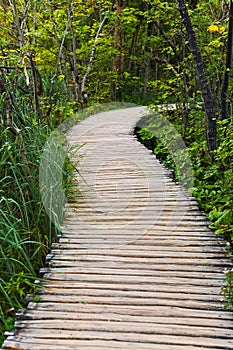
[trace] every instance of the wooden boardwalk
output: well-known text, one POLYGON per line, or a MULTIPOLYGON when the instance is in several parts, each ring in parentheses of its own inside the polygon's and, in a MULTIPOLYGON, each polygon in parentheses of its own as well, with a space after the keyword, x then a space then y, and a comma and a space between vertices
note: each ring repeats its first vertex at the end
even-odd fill
POLYGON ((66 217, 62 229, 63 233, 58 243, 54 245, 48 260, 49 267, 45 270, 43 288, 38 294, 41 300, 29 302, 27 309, 19 314, 14 333, 8 335, 1 349, 86 350, 96 349, 107 350, 113 349, 136 350, 202 350, 233 349, 233 318, 231 313, 224 310, 219 293, 224 279, 223 271, 229 264, 223 244, 207 227, 206 219, 199 211, 195 200, 188 195, 179 185, 172 182, 168 173, 148 150, 137 141, 132 132, 136 123, 141 117, 142 107, 127 109, 107 112, 92 116, 71 129, 68 134, 70 143, 84 144, 80 152, 84 155, 81 162, 79 180, 82 193, 75 203, 67 205, 66 217))

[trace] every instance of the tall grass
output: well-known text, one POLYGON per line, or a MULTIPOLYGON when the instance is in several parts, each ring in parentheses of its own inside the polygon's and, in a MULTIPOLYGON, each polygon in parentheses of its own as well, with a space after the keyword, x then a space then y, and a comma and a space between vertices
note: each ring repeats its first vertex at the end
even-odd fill
POLYGON ((1 328, 2 332, 8 325, 8 320, 13 317, 16 309, 24 306, 26 294, 34 288, 33 281, 40 266, 42 265, 44 257, 52 240, 53 233, 53 228, 45 213, 40 199, 38 177, 39 160, 43 145, 47 138, 49 133, 49 128, 45 126, 39 126, 28 122, 25 117, 25 125, 21 128, 22 140, 19 140, 19 136, 15 135, 6 127, 1 126, 0 147, 0 306, 0 319, 2 324, 1 328))
MULTIPOLYGON (((28 100, 17 91, 12 94, 14 101, 14 108, 12 112, 13 122, 10 126, 5 119, 0 121, 0 345, 4 338, 4 332, 12 327, 16 310, 25 307, 26 295, 35 291, 34 281, 37 277, 39 268, 44 265, 45 257, 49 250, 51 245, 56 239, 59 229, 53 225, 46 213, 41 198, 39 184, 39 171, 41 155, 45 144, 52 130, 59 122, 57 114, 61 115, 58 102, 51 114, 51 124, 45 115, 42 119, 35 115, 28 100)), ((3 112, 7 110, 7 102, 2 94, 0 98, 0 107, 3 112)), ((70 166, 63 174, 70 177, 69 172, 75 170, 70 166)), ((60 94, 64 93, 60 88, 60 94)))

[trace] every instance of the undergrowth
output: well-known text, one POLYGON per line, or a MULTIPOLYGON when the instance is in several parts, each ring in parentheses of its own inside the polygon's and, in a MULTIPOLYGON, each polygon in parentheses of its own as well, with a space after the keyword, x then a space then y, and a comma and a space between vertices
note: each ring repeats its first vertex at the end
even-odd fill
POLYGON ((1 205, 0 210, 0 238, 1 242, 0 249, 0 297, 1 305, 0 309, 1 331, 1 341, 3 338, 3 331, 10 328, 17 308, 21 308, 25 306, 26 293, 35 291, 33 281, 39 268, 43 263, 43 259, 48 250, 49 245, 54 239, 55 233, 52 226, 48 220, 42 206, 39 193, 38 176, 38 171, 40 155, 43 145, 49 133, 49 128, 33 125, 25 118, 24 123, 27 124, 21 127, 19 135, 14 135, 8 127, 1 126, 0 146, 1 144, 0 155, 0 191, 1 197, 0 201, 1 205))
MULTIPOLYGON (((49 251, 52 243, 56 241, 59 231, 59 227, 55 227, 48 217, 42 202, 39 185, 39 175, 40 159, 46 142, 51 132, 60 122, 59 117, 62 109, 59 100, 51 112, 49 121, 46 113, 38 116, 33 109, 29 97, 16 90, 12 90, 9 99, 4 91, 0 97, 0 108, 1 112, 0 125, 0 346, 4 338, 4 331, 12 329, 14 323, 16 311, 25 307, 27 294, 33 294, 37 287, 34 282, 37 277, 39 269, 44 265, 46 255, 49 251)), ((68 157, 61 170, 63 175, 63 185, 68 192, 71 185, 70 180, 75 170, 68 157)), ((1 76, 2 80, 9 89, 11 89, 11 76, 1 76)), ((69 106, 63 108, 63 118, 69 117, 73 109, 69 106)), ((63 103, 67 102, 65 90, 60 89, 60 95, 63 103)), ((45 95, 41 101, 41 111, 46 107, 46 100, 45 95)))

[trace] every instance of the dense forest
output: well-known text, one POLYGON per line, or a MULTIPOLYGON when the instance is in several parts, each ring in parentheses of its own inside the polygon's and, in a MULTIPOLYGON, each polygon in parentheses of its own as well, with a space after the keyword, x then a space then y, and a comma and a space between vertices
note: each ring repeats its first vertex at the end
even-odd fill
MULTIPOLYGON (((46 141, 51 133, 60 123, 87 108, 115 101, 147 105, 154 111, 158 104, 176 104, 176 110, 163 112, 164 116, 176 127, 185 142, 193 163, 195 182, 192 191, 211 223, 210 227, 225 238, 231 257, 233 237, 233 129, 232 113, 233 85, 231 63, 232 59, 233 15, 232 1, 222 0, 190 0, 184 1, 132 0, 1 0, 0 5, 0 163, 0 328, 2 340, 4 330, 11 329, 16 310, 25 306, 27 293, 32 293, 36 287, 34 282, 52 242, 56 240, 59 230, 49 221, 42 204, 39 188, 39 171, 40 157, 46 141)), ((155 137, 153 120, 148 120, 147 125, 138 133, 145 144, 151 147, 165 164, 176 171, 172 157, 164 145, 155 137)), ((226 299, 226 306, 232 308, 233 300, 233 273, 227 270, 226 277, 227 285, 222 291, 226 299)), ((64 185, 69 192, 74 167, 67 158, 62 170, 64 185)))

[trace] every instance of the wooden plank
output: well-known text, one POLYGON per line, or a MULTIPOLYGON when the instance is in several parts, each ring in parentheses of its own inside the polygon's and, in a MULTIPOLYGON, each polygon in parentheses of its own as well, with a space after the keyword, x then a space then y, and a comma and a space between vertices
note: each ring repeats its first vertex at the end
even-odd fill
POLYGON ((191 345, 202 346, 229 349, 231 350, 233 346, 233 339, 223 337, 223 338, 210 337, 206 336, 200 338, 196 332, 196 336, 189 336, 188 334, 178 335, 174 335, 166 334, 166 335, 158 333, 146 334, 142 332, 140 333, 120 332, 82 331, 73 330, 71 331, 62 329, 64 330, 53 331, 53 337, 51 337, 51 330, 47 330, 43 329, 38 332, 38 328, 36 329, 25 329, 21 330, 21 337, 33 338, 40 339, 59 339, 76 341, 76 346, 78 346, 78 341, 81 340, 96 340, 94 341, 103 340, 107 341, 107 340, 123 342, 132 342, 155 344, 167 344, 168 347, 170 344, 175 345, 181 344, 182 345, 191 345))
MULTIPOLYGON (((142 323, 161 324, 169 325, 172 322, 173 325, 184 325, 193 327, 198 326, 212 327, 228 329, 228 330, 232 329, 232 324, 231 320, 212 319, 211 316, 208 318, 201 318, 199 314, 199 318, 191 317, 186 317, 178 316, 180 317, 162 316, 155 314, 149 317, 144 315, 139 316, 135 315, 120 314, 106 310, 107 311, 99 313, 93 312, 72 312, 52 311, 28 310, 24 315, 24 324, 27 319, 29 323, 31 319, 32 320, 70 320, 81 320, 90 321, 94 320, 97 321, 104 320, 102 321, 129 322, 135 322, 139 325, 142 323)), ((22 322, 18 325, 22 328, 22 322)))
MULTIPOLYGON (((134 284, 136 276, 125 275, 121 276, 119 275, 85 274, 80 275, 78 274, 47 273, 42 277, 45 279, 54 281, 58 280, 63 281, 88 281, 109 282, 113 281, 117 284, 118 283, 129 283, 134 284)), ((163 284, 168 286, 179 285, 185 288, 185 286, 189 285, 217 287, 221 287, 223 280, 221 279, 214 279, 190 278, 187 275, 187 278, 174 277, 168 276, 164 277, 159 276, 153 277, 149 276, 143 277, 145 276, 138 276, 138 284, 149 283, 154 284, 158 283, 163 284)))
MULTIPOLYGON (((33 334, 40 326, 44 336, 50 333, 49 330, 53 330, 55 332, 61 330, 70 331, 79 333, 81 331, 87 331, 111 333, 119 332, 120 333, 135 333, 136 337, 137 334, 162 335, 174 335, 196 337, 215 337, 216 332, 215 328, 204 326, 188 324, 190 325, 171 324, 171 320, 166 325, 159 322, 157 324, 154 319, 153 323, 137 322, 130 322, 124 321, 118 322, 109 320, 105 321, 99 320, 93 320, 91 322, 84 320, 66 320, 66 323, 62 320, 51 320, 47 319, 43 324, 39 321, 35 320, 16 322, 15 326, 17 330, 21 329, 24 333, 24 329, 31 330, 33 334)), ((226 338, 232 335, 232 328, 228 329, 224 328, 219 328, 218 331, 219 337, 226 338)))
POLYGON ((120 229, 115 229, 108 232, 105 230, 99 229, 94 233, 90 231, 90 228, 81 230, 75 229, 76 230, 71 230, 67 233, 62 234, 61 238, 67 239, 77 239, 75 240, 84 239, 93 239, 93 237, 99 238, 109 237, 113 239, 117 237, 124 239, 125 237, 136 236, 137 240, 141 240, 143 239, 148 241, 154 239, 156 244, 161 244, 161 246, 177 243, 180 243, 182 247, 182 245, 204 245, 206 246, 213 245, 219 246, 222 241, 205 232, 203 234, 200 230, 196 232, 183 232, 183 237, 181 232, 172 232, 173 235, 171 237, 171 231, 166 231, 161 233, 158 231, 153 233, 147 232, 145 233, 138 231, 133 230, 129 229, 127 233, 120 229))
MULTIPOLYGON (((193 232, 211 232, 207 229, 208 228, 196 226, 198 227, 190 227, 190 225, 179 227, 178 223, 177 223, 172 226, 171 226, 164 224, 163 226, 159 225, 156 225, 154 221, 146 224, 148 224, 148 225, 146 229, 146 234, 153 232, 157 233, 158 235, 164 233, 170 234, 174 232, 182 232, 186 235, 186 232, 192 233, 193 232)), ((65 224, 61 227, 66 231, 69 230, 70 232, 74 231, 79 232, 77 231, 90 230, 91 225, 86 222, 80 218, 79 223, 77 222, 72 225, 65 224)), ((100 225, 100 224, 95 226, 96 231, 97 230, 103 230, 107 231, 111 229, 112 230, 118 230, 119 228, 117 224, 109 226, 105 224, 106 225, 100 225)), ((145 234, 144 228, 142 224, 138 225, 134 223, 130 223, 127 228, 127 229, 132 230, 140 230, 141 234, 145 234)), ((125 229, 124 225, 123 224, 120 228, 125 229)), ((214 236, 212 236, 215 240, 214 236)))
POLYGON ((96 243, 101 243, 106 239, 110 240, 114 243, 124 242, 126 239, 131 240, 130 244, 139 245, 153 245, 153 249, 159 249, 159 245, 164 250, 167 246, 168 251, 172 246, 175 249, 181 247, 185 250, 183 247, 194 247, 194 250, 200 248, 199 250, 202 251, 206 248, 206 249, 210 249, 217 250, 221 252, 226 252, 222 243, 204 236, 198 236, 184 235, 183 239, 177 235, 171 238, 167 235, 158 236, 154 235, 143 235, 135 234, 135 232, 129 233, 129 235, 127 236, 121 234, 103 233, 98 233, 98 232, 94 235, 88 232, 79 232, 77 230, 75 235, 75 231, 69 235, 63 235, 64 241, 61 239, 57 244, 53 244, 52 249, 56 249, 56 247, 59 247, 59 243, 64 243, 65 248, 65 243, 72 243, 83 244, 91 242, 96 240, 96 243), (208 244, 206 243, 208 240, 208 244))
POLYGON ((212 280, 223 280, 224 278, 223 273, 217 273, 216 271, 213 275, 213 272, 206 275, 206 272, 189 272, 189 277, 182 271, 175 271, 173 270, 161 271, 157 269, 153 270, 149 270, 143 269, 138 270, 127 268, 122 269, 116 268, 99 268, 96 266, 92 268, 81 268, 74 267, 67 267, 51 268, 41 269, 41 272, 53 274, 82 275, 91 275, 89 274, 115 276, 113 275, 122 276, 136 276, 140 278, 140 276, 147 277, 145 276, 152 277, 171 277, 187 279, 193 278, 192 279, 198 278, 212 280))
MULTIPOLYGON (((227 254, 227 251, 216 244, 214 245, 210 245, 206 246, 206 244, 200 245, 192 245, 192 241, 186 244, 184 242, 179 245, 172 242, 173 241, 164 242, 160 245, 157 244, 157 240, 147 239, 143 240, 141 239, 131 243, 131 246, 137 249, 144 250, 148 250, 151 248, 152 251, 166 252, 170 252, 179 253, 183 252, 185 246, 185 251, 193 253, 196 252, 204 256, 209 253, 212 254, 222 254, 223 256, 227 254)), ((112 244, 113 242, 119 245, 120 241, 121 242, 119 238, 112 239, 112 237, 99 237, 95 238, 95 237, 87 239, 85 238, 81 239, 77 237, 73 240, 69 238, 62 240, 57 244, 53 244, 53 249, 60 249, 58 248, 67 249, 79 249, 81 244, 89 243, 93 245, 94 248, 95 244, 102 244, 103 241, 107 244, 106 240, 110 240, 112 244)), ((129 249, 128 247, 122 245, 121 250, 129 249)))
MULTIPOLYGON (((65 339, 67 340, 59 339, 56 340, 56 348, 54 348, 54 340, 51 346, 52 339, 44 340, 46 339, 16 337, 17 341, 9 341, 9 347, 4 347, 4 349, 15 350, 19 349, 28 350, 38 350, 38 346, 40 350, 45 350, 49 349, 54 350, 71 350, 69 349, 78 350, 93 350, 97 349, 106 350, 120 349, 129 350, 169 350, 197 350, 197 346, 187 345, 179 345, 169 344, 169 349, 167 344, 153 344, 145 343, 147 344, 133 342, 119 341, 91 340, 75 340, 65 339)), ((216 350, 216 347, 211 347, 203 347, 200 349, 216 350)), ((219 349, 227 349, 225 348, 218 348, 219 349)))
POLYGON ((181 305, 170 306, 168 305, 159 306, 147 305, 111 305, 89 304, 76 304, 68 302, 62 303, 46 302, 40 301, 39 303, 33 302, 28 303, 28 310, 54 311, 60 311, 74 313, 78 313, 101 314, 105 312, 113 312, 116 314, 134 315, 139 317, 144 316, 153 316, 182 317, 186 318, 191 317, 199 319, 207 319, 228 320, 232 321, 232 313, 224 310, 211 310, 191 308, 186 308, 181 305))
MULTIPOLYGON (((113 247, 110 245, 105 247, 105 249, 101 249, 97 246, 94 250, 92 246, 91 248, 79 247, 79 253, 80 257, 83 255, 107 256, 130 257, 140 258, 143 257, 162 259, 177 259, 177 252, 168 251, 164 252, 160 252, 156 250, 154 250, 152 245, 150 250, 148 245, 146 250, 140 249, 135 249, 135 246, 129 250, 127 246, 125 249, 118 249, 118 245, 115 249, 110 249, 113 247)), ((224 260, 229 261, 229 258, 225 256, 223 252, 213 253, 214 254, 208 253, 199 253, 195 252, 195 253, 183 251, 179 253, 179 259, 189 259, 195 263, 195 260, 204 261, 208 264, 208 261, 218 260, 218 261, 223 263, 224 260)), ((58 254, 62 253, 64 257, 68 256, 77 255, 77 249, 64 249, 60 247, 60 249, 53 249, 53 254, 58 254)), ((99 247, 103 248, 102 246, 99 247)))
POLYGON ((70 302, 75 304, 76 303, 96 304, 105 305, 112 305, 135 306, 139 305, 146 306, 151 306, 155 307, 160 306, 179 306, 183 308, 196 308, 204 310, 216 310, 220 311, 224 309, 221 302, 213 301, 208 301, 208 302, 196 300, 188 299, 173 299, 151 298, 146 300, 140 297, 128 298, 124 296, 115 297, 107 296, 102 297, 98 296, 74 295, 65 296, 64 294, 60 295, 45 294, 40 296, 43 302, 66 303, 70 302))
MULTIPOLYGON (((171 271, 171 266, 168 264, 154 264, 156 263, 147 264, 146 262, 124 261, 113 261, 109 260, 105 261, 94 261, 94 259, 88 261, 66 260, 65 258, 62 260, 57 259, 54 257, 51 261, 50 259, 47 266, 56 268, 63 267, 76 267, 77 272, 79 268, 87 268, 93 267, 102 268, 106 268, 106 266, 110 268, 132 269, 140 271, 146 268, 149 272, 150 270, 157 271, 171 271)), ((223 274, 223 268, 214 266, 202 265, 179 265, 173 264, 172 270, 175 274, 176 271, 184 273, 191 272, 201 272, 205 274, 206 278, 214 272, 223 274)))
MULTIPOLYGON (((107 261, 111 262, 114 261, 137 262, 139 258, 142 263, 150 263, 150 261, 155 264, 162 265, 169 265, 170 267, 174 264, 178 266, 188 265, 207 266, 217 266, 222 267, 222 271, 226 267, 232 267, 232 263, 228 260, 222 259, 208 259, 208 260, 204 258, 200 259, 186 258, 171 258, 169 259, 165 257, 163 258, 154 258, 150 256, 138 256, 132 255, 128 258, 127 254, 123 256, 104 255, 92 254, 85 254, 85 252, 79 251, 78 256, 79 261, 83 262, 86 261, 107 261)), ((58 251, 53 251, 52 256, 57 260, 75 261, 77 255, 73 254, 63 254, 62 250, 58 251)))
MULTIPOLYGON (((136 280, 134 284, 115 284, 114 280, 107 283, 100 282, 94 281, 96 282, 85 282, 81 281, 77 282, 69 281, 53 281, 49 280, 51 281, 40 282, 40 286, 46 288, 46 292, 50 290, 50 288, 73 289, 74 287, 77 291, 84 289, 89 289, 93 290, 97 289, 110 290, 133 291, 141 291, 157 293, 164 293, 168 292, 168 286, 163 284, 156 283, 156 285, 147 283, 139 284, 136 280)), ((212 296, 213 295, 220 296, 218 289, 214 287, 204 286, 185 286, 185 291, 179 285, 172 286, 172 293, 180 293, 182 289, 182 293, 190 295, 197 294, 212 296)), ((38 292, 39 294, 45 291, 39 289, 38 292)))
MULTIPOLYGON (((220 303, 222 299, 221 295, 214 294, 208 294, 201 293, 201 289, 198 293, 187 293, 179 291, 175 292, 169 292, 153 291, 153 292, 134 290, 130 291, 109 289, 106 287, 103 291, 103 288, 97 290, 97 287, 91 289, 86 289, 83 287, 79 289, 67 288, 66 287, 56 288, 53 285, 50 289, 47 285, 46 291, 42 290, 38 291, 38 295, 40 295, 46 299, 47 295, 58 296, 64 297, 63 301, 67 301, 67 296, 71 297, 76 296, 99 297, 104 298, 102 297, 110 298, 117 297, 132 298, 132 303, 134 298, 146 298, 153 303, 153 299, 170 300, 177 300, 181 301, 186 300, 190 300, 210 302, 211 303, 216 302, 220 303), (211 302, 210 299, 210 295, 211 295, 211 302)), ((96 301, 98 302, 98 298, 96 301)))

